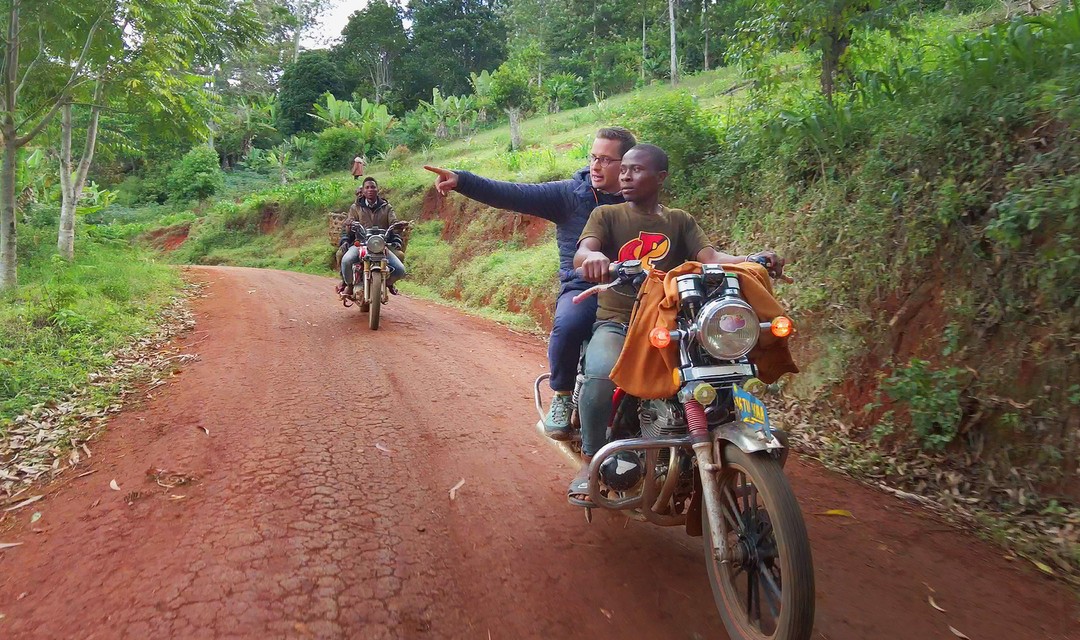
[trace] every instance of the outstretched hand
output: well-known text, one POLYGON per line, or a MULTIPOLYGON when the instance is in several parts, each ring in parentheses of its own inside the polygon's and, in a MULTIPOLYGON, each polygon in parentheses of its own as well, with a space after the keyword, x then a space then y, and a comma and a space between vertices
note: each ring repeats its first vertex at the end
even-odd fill
POLYGON ((448 194, 450 190, 455 190, 458 185, 458 177, 455 172, 442 168, 425 165, 423 168, 437 175, 436 181, 434 186, 439 193, 444 196, 448 194))

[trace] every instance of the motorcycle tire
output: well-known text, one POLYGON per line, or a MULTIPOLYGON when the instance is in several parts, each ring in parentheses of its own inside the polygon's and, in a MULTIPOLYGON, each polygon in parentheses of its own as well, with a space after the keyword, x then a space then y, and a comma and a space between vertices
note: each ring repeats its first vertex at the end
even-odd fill
POLYGON ((779 460, 765 453, 746 454, 733 444, 721 442, 717 448, 723 462, 718 480, 724 512, 720 519, 728 554, 728 563, 721 563, 714 557, 707 507, 702 508, 702 523, 707 569, 716 607, 732 640, 809 640, 812 636, 815 606, 814 574, 810 546, 802 513, 779 460))
POLYGON ((378 330, 380 322, 380 315, 383 291, 383 273, 376 271, 371 273, 369 290, 371 298, 368 312, 369 314, 369 328, 372 330, 378 330))

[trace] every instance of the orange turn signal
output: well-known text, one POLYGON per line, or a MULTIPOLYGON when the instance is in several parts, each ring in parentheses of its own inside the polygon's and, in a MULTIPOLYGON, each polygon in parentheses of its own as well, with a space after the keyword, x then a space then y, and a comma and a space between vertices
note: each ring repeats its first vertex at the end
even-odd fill
POLYGON ((771 321, 771 332, 774 336, 782 338, 787 337, 793 332, 793 324, 791 320, 784 316, 778 316, 771 321))
POLYGON ((671 341, 670 331, 662 328, 658 327, 651 330, 649 336, 650 342, 655 348, 662 349, 670 345, 671 341))

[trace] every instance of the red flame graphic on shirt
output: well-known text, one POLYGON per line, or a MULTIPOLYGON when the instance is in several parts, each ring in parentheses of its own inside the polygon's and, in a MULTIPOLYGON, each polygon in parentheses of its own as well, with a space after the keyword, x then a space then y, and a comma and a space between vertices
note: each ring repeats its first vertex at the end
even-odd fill
POLYGON ((618 254, 618 261, 637 259, 642 261, 643 268, 652 269, 654 263, 664 258, 670 250, 670 241, 667 236, 659 233, 640 232, 638 237, 624 244, 618 254))

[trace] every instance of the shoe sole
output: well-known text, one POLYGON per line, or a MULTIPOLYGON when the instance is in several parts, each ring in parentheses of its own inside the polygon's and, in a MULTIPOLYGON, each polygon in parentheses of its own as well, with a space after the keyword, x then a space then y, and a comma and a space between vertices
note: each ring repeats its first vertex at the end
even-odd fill
POLYGON ((571 441, 571 436, 569 430, 558 430, 550 431, 545 428, 544 431, 545 435, 550 439, 561 442, 571 441))

